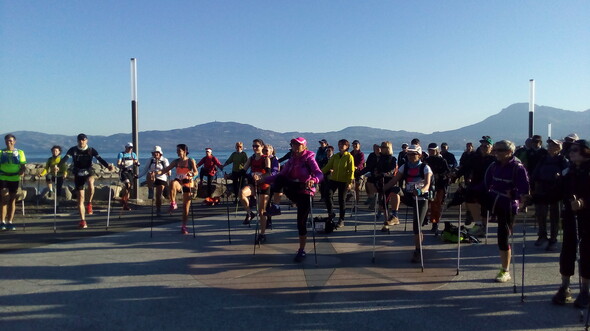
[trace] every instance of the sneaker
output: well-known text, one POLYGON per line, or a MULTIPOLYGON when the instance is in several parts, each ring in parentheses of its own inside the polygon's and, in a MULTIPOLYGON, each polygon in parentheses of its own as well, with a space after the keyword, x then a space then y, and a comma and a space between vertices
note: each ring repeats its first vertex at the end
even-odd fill
POLYGON ((173 200, 170 204, 170 208, 169 209, 171 214, 173 212, 171 211, 178 209, 177 203, 174 201, 173 200))
POLYGON ((422 223, 422 226, 424 226, 428 225, 429 221, 429 218, 428 217, 424 217, 424 219, 422 223))
POLYGON ((245 220, 243 222, 244 225, 246 225, 250 224, 250 220, 254 219, 256 215, 255 213, 250 211, 251 212, 247 213, 245 220))
POLYGON ((393 215, 389 217, 386 224, 390 226, 397 225, 401 224, 400 223, 399 218, 393 215))
POLYGON ((548 240, 546 236, 547 235, 540 235, 536 241, 535 241, 534 245, 538 247, 544 245, 548 240))
POLYGON ((82 229, 86 229, 88 227, 86 222, 85 220, 81 220, 79 223, 78 227, 82 229))
POLYGON ((260 245, 266 242, 266 235, 264 234, 259 234, 255 241, 256 246, 257 245, 260 245))
POLYGON ((268 216, 267 219, 266 225, 266 229, 272 229, 272 217, 268 216))
POLYGON ((92 205, 89 201, 86 206, 87 214, 91 215, 93 214, 93 210, 92 205))
POLYGON ((512 279, 510 274, 509 271, 504 271, 506 270, 501 269, 497 275, 495 279, 496 282, 504 283, 509 281, 512 279))
POLYGON ((2 223, 0 227, 0 230, 3 231, 7 231, 8 229, 7 230, 7 225, 6 223, 2 223))
POLYGON ((294 262, 301 263, 299 262, 303 262, 306 256, 306 252, 303 250, 299 249, 294 259, 294 262))
POLYGON ((420 263, 421 261, 421 257, 420 250, 418 249, 416 249, 413 253, 411 261, 413 263, 420 263))
POLYGON ((432 223, 432 225, 431 232, 435 234, 436 236, 438 233, 438 223, 432 223))
POLYGON ((7 225, 7 230, 12 231, 16 231, 16 226, 14 224, 10 223, 8 224, 7 225))
POLYGON ((267 209, 267 214, 270 216, 274 216, 281 215, 281 209, 279 205, 277 204, 271 204, 268 210, 267 209))
POLYGON ((558 305, 563 305, 573 300, 570 289, 565 287, 560 287, 556 294, 552 297, 552 303, 558 305))
POLYGON ((480 225, 476 224, 475 226, 468 230, 469 234, 475 237, 484 237, 486 233, 485 227, 482 225, 480 225))
POLYGON ((186 226, 181 226, 181 234, 185 235, 189 234, 189 232, 186 226))
POLYGON ((586 291, 582 292, 580 292, 574 302, 574 306, 581 309, 585 309, 588 308, 589 302, 589 293, 586 291))
POLYGON ((344 227, 344 223, 343 219, 341 219, 337 222, 336 226, 337 228, 341 228, 344 227))
POLYGON ((382 228, 381 227, 381 232, 389 232, 390 230, 389 231, 389 226, 388 224, 384 224, 382 228))
POLYGON ((557 249, 557 239, 550 239, 547 245, 546 250, 547 251, 556 251, 557 249))
POLYGON ((151 188, 149 189, 148 190, 148 199, 153 199, 154 197, 154 190, 155 189, 151 188))

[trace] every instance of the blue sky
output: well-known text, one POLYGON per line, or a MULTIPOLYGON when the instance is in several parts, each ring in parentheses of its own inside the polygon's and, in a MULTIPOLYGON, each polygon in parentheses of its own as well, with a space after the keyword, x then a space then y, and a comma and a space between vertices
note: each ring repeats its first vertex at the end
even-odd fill
POLYGON ((140 130, 168 130, 214 121, 236 121, 275 131, 327 132, 355 125, 395 130, 402 129, 427 133, 457 128, 478 122, 515 102, 529 102, 529 79, 536 79, 536 104, 578 111, 590 109, 590 1, 218 1, 30 1, 0 0, 0 113, 11 118, 0 123, 0 132, 27 130, 51 133, 107 135, 131 131, 130 80, 130 57, 138 60, 138 101, 140 130))

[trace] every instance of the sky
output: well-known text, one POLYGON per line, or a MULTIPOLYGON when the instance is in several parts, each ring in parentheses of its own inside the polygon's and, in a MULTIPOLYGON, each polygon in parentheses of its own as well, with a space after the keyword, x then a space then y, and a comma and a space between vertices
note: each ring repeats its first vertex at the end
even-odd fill
POLYGON ((27 131, 72 135, 82 132, 93 135, 107 135, 131 132, 131 105, 130 58, 137 58, 137 98, 139 131, 183 128, 214 121, 235 121, 278 132, 328 132, 356 126, 427 133, 455 129, 481 121, 514 103, 529 101, 529 79, 535 79, 535 104, 577 111, 590 110, 590 1, 456 1, 452 0, 396 1, 301 0, 297 1, 224 1, 120 1, 36 1, 0 0, 0 119, 0 132, 27 131))

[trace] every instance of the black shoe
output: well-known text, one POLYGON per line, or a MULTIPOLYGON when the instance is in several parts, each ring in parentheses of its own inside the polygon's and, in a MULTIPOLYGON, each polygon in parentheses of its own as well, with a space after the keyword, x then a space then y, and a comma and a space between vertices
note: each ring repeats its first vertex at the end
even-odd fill
POLYGON ((544 245, 548 240, 546 236, 547 235, 540 235, 534 244, 534 245, 538 247, 544 245))
POLYGON ((557 240, 555 239, 550 239, 546 248, 546 251, 556 251, 557 249, 557 240))
POLYGON ((411 261, 413 263, 420 263, 421 261, 421 257, 420 250, 415 250, 413 253, 413 255, 411 261))
POLYGON ((272 218, 269 216, 267 216, 266 229, 272 229, 272 218))
POLYGON ((572 301, 571 291, 569 288, 561 287, 560 287, 556 294, 552 297, 552 303, 558 305, 563 305, 567 303, 572 301))
POLYGON ((422 223, 422 226, 424 226, 428 225, 429 221, 430 220, 426 217, 425 217, 422 223))
POLYGON ((244 225, 249 225, 251 220, 255 218, 256 214, 254 212, 251 212, 247 213, 245 220, 243 222, 244 225))
POLYGON ((257 245, 260 245, 266 242, 266 235, 264 234, 259 234, 255 241, 256 246, 257 245))
POLYGON ((588 308, 589 302, 589 295, 587 291, 583 292, 580 292, 580 293, 577 297, 574 302, 574 306, 581 309, 585 309, 588 308))
POLYGON ((294 259, 294 262, 300 263, 301 261, 302 263, 306 256, 306 252, 303 250, 298 250, 298 251, 294 259))
POLYGON ((435 236, 438 235, 438 223, 432 223, 432 225, 431 232, 435 234, 435 236))

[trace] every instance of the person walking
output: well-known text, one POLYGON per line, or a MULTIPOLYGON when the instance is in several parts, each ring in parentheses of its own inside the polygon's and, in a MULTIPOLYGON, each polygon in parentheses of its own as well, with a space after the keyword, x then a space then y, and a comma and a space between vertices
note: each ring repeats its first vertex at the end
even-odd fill
POLYGON ((525 167, 518 159, 514 157, 515 145, 511 141, 505 140, 497 141, 493 146, 493 150, 496 160, 486 170, 483 184, 486 196, 486 203, 492 215, 496 217, 498 224, 497 230, 498 244, 501 266, 500 270, 495 278, 496 282, 507 282, 512 279, 509 270, 512 252, 512 248, 509 244, 509 238, 512 234, 514 221, 519 205, 522 206, 521 197, 529 194, 529 181, 527 172, 525 167))
POLYGON ((235 202, 239 201, 239 193, 245 184, 246 184, 244 167, 248 159, 247 154, 243 150, 243 142, 239 141, 235 143, 235 150, 226 161, 223 165, 223 168, 232 163, 232 169, 231 173, 228 178, 232 180, 232 185, 235 202))
POLYGON ((102 166, 107 168, 111 171, 114 171, 114 166, 106 162, 99 154, 97 150, 88 145, 88 138, 84 133, 80 133, 77 137, 77 145, 70 148, 60 162, 59 167, 65 166, 70 157, 72 158, 75 190, 77 191, 78 207, 80 218, 78 226, 83 229, 87 228, 86 214, 93 215, 92 201, 94 194, 94 190, 95 174, 92 168, 92 160, 95 158, 102 166), (88 185, 88 200, 85 208, 84 204, 85 200, 85 185, 88 185))
POLYGON ((346 139, 341 139, 338 143, 339 152, 335 154, 329 159, 327 164, 321 169, 324 175, 329 175, 330 177, 327 188, 327 195, 325 198, 325 202, 329 218, 332 220, 336 217, 333 211, 333 195, 336 190, 338 191, 339 215, 337 226, 339 228, 344 227, 345 207, 345 195, 348 189, 350 189, 354 179, 354 158, 348 151, 350 144, 346 139))
POLYGON ((25 171, 26 157, 24 151, 20 150, 15 147, 16 141, 16 137, 12 134, 8 134, 4 137, 6 148, 0 151, 0 186, 1 230, 4 231, 8 230, 13 231, 17 229, 13 223, 16 207, 17 194, 19 185, 21 178, 25 171))
POLYGON ((428 146, 428 157, 425 161, 433 171, 433 180, 431 184, 435 186, 434 192, 434 196, 429 204, 430 214, 430 221, 432 224, 431 232, 438 236, 439 225, 441 219, 443 206, 449 184, 450 169, 447 162, 439 152, 437 143, 430 143, 428 146))
POLYGON ((58 197, 61 196, 64 179, 67 175, 67 168, 64 164, 60 169, 59 165, 61 160, 61 146, 56 145, 51 148, 52 156, 48 158, 43 169, 43 170, 39 176, 41 177, 46 176, 46 181, 47 187, 50 195, 54 194, 58 197), (56 187, 53 186, 55 182, 56 187))
POLYGON ((125 150, 119 153, 117 160, 117 165, 120 171, 120 179, 123 185, 122 196, 123 210, 130 210, 128 203, 133 186, 135 175, 134 168, 139 166, 139 161, 135 152, 133 152, 133 144, 129 141, 125 146, 125 150))
POLYGON ((449 167, 451 171, 454 171, 458 166, 458 164, 455 156, 453 153, 449 152, 449 147, 448 143, 444 142, 443 142, 440 147, 440 153, 442 157, 446 160, 449 167))
POLYGON ((189 234, 187 226, 189 213, 192 199, 192 191, 194 188, 194 179, 198 174, 198 168, 194 159, 188 156, 189 152, 188 146, 184 144, 177 144, 177 154, 178 158, 174 160, 166 167, 160 170, 155 171, 155 177, 168 173, 173 169, 175 169, 175 177, 170 184, 170 198, 171 202, 170 207, 170 212, 178 208, 176 201, 176 194, 182 192, 183 198, 183 207, 181 223, 181 234, 189 234))
POLYGON ((197 163, 197 168, 202 166, 200 173, 200 180, 202 185, 205 176, 207 177, 206 188, 207 198, 211 198, 213 192, 212 183, 215 178, 216 178, 217 168, 224 169, 221 163, 217 157, 213 156, 211 148, 206 148, 205 151, 206 155, 197 163))
POLYGON ((281 170, 278 174, 269 176, 263 180, 266 182, 272 183, 273 191, 277 192, 282 190, 287 197, 297 205, 297 223, 299 247, 295 256, 294 261, 299 263, 305 259, 306 255, 305 251, 307 234, 307 224, 308 216, 312 208, 311 201, 315 193, 315 186, 323 179, 323 175, 314 158, 315 154, 307 149, 307 142, 302 136, 291 140, 290 144, 292 153, 291 158, 282 166, 281 170))
POLYGON ((155 192, 156 217, 161 217, 161 208, 164 189, 168 183, 169 172, 156 175, 157 172, 166 168, 170 165, 169 160, 163 156, 163 152, 161 146, 154 146, 152 153, 152 157, 148 165, 148 172, 146 176, 146 180, 148 187, 148 198, 153 200, 155 192))
POLYGON ((356 202, 360 200, 361 173, 365 165, 365 156, 361 149, 361 144, 357 139, 352 142, 353 151, 352 149, 351 154, 353 156, 355 168, 354 173, 354 184, 353 193, 355 196, 356 202))

